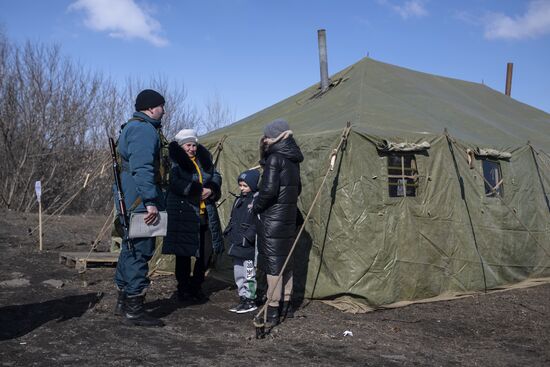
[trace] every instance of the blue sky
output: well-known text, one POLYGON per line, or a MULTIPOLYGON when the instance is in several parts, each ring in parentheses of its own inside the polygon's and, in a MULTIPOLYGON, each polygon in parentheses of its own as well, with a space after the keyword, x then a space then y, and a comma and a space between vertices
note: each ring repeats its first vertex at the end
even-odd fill
POLYGON ((217 0, 188 1, 180 0, 0 0, 0 23, 11 40, 21 42, 28 40, 61 45, 63 53, 92 70, 99 71, 121 82, 130 77, 146 80, 159 75, 186 86, 190 102, 200 107, 217 94, 238 120, 271 105, 310 86, 319 80, 317 29, 326 29, 327 37, 329 75, 336 72, 368 55, 377 60, 421 71, 485 84, 499 91, 504 90, 507 61, 515 63, 511 97, 550 113, 550 0, 332 0, 303 1, 217 0))

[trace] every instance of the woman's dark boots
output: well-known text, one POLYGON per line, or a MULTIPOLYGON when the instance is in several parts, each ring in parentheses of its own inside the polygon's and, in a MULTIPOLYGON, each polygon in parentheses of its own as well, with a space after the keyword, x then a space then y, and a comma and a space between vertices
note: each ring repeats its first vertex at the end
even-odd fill
POLYGON ((140 296, 126 297, 125 308, 124 306, 125 316, 125 322, 134 325, 138 326, 153 327, 160 327, 164 326, 164 322, 162 320, 155 318, 151 316, 145 311, 144 302, 145 295, 138 295, 140 296))
POLYGON ((273 327, 279 324, 280 319, 279 308, 280 307, 268 306, 267 308, 266 323, 265 327, 273 327))
POLYGON ((124 315, 124 302, 126 302, 126 292, 122 291, 118 291, 118 296, 116 300, 115 309, 115 311, 113 312, 115 315, 116 316, 120 316, 124 315))
POLYGON ((294 318, 294 308, 291 302, 289 301, 283 301, 281 305, 281 312, 280 314, 283 319, 284 320, 288 318, 294 318))

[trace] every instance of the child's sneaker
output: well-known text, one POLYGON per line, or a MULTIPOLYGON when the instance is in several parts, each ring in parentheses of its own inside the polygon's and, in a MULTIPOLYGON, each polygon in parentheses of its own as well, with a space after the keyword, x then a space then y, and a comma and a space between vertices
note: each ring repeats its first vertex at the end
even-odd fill
POLYGON ((239 314, 250 312, 257 310, 257 306, 256 305, 255 300, 249 299, 245 299, 243 303, 240 306, 235 312, 239 314))
POLYGON ((238 312, 238 310, 242 308, 244 303, 245 303, 247 299, 244 297, 240 297, 240 302, 237 304, 233 306, 228 310, 231 312, 238 312))

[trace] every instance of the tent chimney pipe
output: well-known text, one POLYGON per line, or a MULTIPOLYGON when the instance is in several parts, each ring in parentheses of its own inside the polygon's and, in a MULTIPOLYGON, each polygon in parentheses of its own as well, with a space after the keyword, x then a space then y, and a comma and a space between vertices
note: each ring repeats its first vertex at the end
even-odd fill
POLYGON ((327 56, 326 39, 326 32, 323 28, 318 31, 318 39, 319 57, 320 65, 321 87, 321 92, 327 91, 329 87, 328 66, 327 56))
POLYGON ((511 96, 512 75, 513 71, 513 63, 509 63, 511 62, 507 63, 506 85, 505 88, 505 95, 510 96, 511 96))

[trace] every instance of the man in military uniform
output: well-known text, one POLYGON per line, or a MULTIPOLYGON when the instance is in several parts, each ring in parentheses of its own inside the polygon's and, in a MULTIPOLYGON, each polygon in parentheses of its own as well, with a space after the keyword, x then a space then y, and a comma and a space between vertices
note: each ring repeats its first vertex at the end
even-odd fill
MULTIPOLYGON (((165 199, 162 189, 165 180, 164 173, 163 145, 165 141, 161 131, 161 119, 164 114, 165 98, 155 90, 147 89, 140 92, 136 98, 135 107, 136 111, 131 119, 122 125, 117 145, 117 150, 120 163, 120 178, 126 206, 129 212, 146 212, 145 223, 150 224, 156 221, 160 210, 164 209, 165 199)), ((115 315, 124 315, 125 321, 131 324, 141 326, 164 326, 161 320, 154 318, 145 312, 144 305, 145 294, 150 282, 148 278, 148 262, 154 254, 155 246, 155 238, 136 238, 129 240, 124 236, 115 275, 115 282, 119 291, 115 311, 115 315)))

